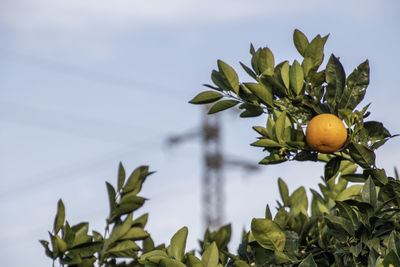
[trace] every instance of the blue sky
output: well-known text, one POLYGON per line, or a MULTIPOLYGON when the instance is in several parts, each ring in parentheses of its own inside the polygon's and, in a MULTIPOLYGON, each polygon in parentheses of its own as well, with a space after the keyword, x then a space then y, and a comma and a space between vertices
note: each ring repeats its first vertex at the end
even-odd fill
MULTIPOLYGON (((146 181, 142 195, 150 199, 141 212, 150 212, 148 228, 157 243, 167 242, 174 232, 184 225, 190 226, 188 247, 197 248, 197 239, 202 235, 201 222, 200 184, 201 162, 199 142, 190 142, 171 149, 164 144, 169 135, 197 129, 203 109, 186 102, 203 89, 201 84, 210 82, 210 73, 220 58, 236 68, 243 81, 249 78, 239 68, 239 61, 250 62, 249 49, 250 41, 257 47, 268 45, 278 61, 300 59, 292 43, 292 31, 299 27, 310 39, 317 34, 330 34, 326 47, 326 59, 332 53, 340 57, 347 74, 368 57, 371 67, 371 82, 363 104, 371 103, 371 119, 382 121, 392 133, 400 133, 400 119, 397 115, 398 81, 400 6, 398 1, 268 1, 185 1, 181 0, 153 1, 3 0, 0 4, 0 147, 0 210, 2 217, 0 224, 0 266, 45 266, 50 264, 37 240, 47 238, 47 230, 51 229, 58 199, 62 198, 66 206, 67 218, 72 224, 88 220, 94 229, 102 231, 107 211, 105 180, 115 183, 118 164, 121 160, 128 172, 141 164, 148 164, 158 172, 146 181)), ((306 163, 287 163, 277 166, 262 166, 259 172, 250 175, 236 168, 225 167, 226 221, 234 224, 233 244, 237 244, 242 227, 248 227, 252 217, 263 217, 266 203, 273 207, 278 196, 276 181, 279 176, 287 181, 291 192, 300 185, 316 188, 323 170, 322 165, 306 163)), ((263 124, 265 118, 239 119, 236 113, 222 113, 224 153, 256 162, 264 156, 261 150, 248 145, 257 137, 250 126, 263 124)), ((400 140, 394 139, 377 152, 379 166, 386 168, 391 175, 394 166, 398 164, 400 140)))

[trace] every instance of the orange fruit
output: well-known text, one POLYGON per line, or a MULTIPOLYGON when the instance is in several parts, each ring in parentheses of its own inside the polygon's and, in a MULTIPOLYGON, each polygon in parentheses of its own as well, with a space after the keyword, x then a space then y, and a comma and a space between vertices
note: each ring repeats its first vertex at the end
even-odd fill
POLYGON ((331 153, 340 150, 344 145, 347 139, 347 132, 346 128, 341 119, 336 116, 332 114, 320 114, 311 119, 306 129, 306 139, 307 143, 313 150, 324 153, 331 153))

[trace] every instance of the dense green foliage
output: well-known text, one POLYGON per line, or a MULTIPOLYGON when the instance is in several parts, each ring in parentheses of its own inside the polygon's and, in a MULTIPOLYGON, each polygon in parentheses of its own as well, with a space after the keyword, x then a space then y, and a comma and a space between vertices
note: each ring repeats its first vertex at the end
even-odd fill
POLYGON ((274 218, 267 204, 265 218, 253 218, 250 231, 243 232, 242 241, 236 252, 227 250, 231 234, 231 225, 226 225, 215 231, 206 231, 198 252, 186 250, 187 227, 183 227, 172 236, 169 244, 156 246, 146 230, 147 214, 137 218, 133 217, 134 212, 143 205, 146 199, 138 196, 143 182, 150 173, 147 166, 138 167, 126 180, 125 168, 120 164, 116 188, 107 183, 110 207, 105 234, 94 231, 89 236, 87 223, 70 226, 65 219, 64 205, 60 199, 53 231, 50 235, 50 242, 40 241, 45 248, 47 256, 69 266, 216 266, 400 266, 400 182, 397 173, 395 178, 387 176, 385 170, 376 167, 374 151, 393 137, 381 122, 364 120, 369 116, 368 104, 359 110, 355 109, 364 97, 369 81, 369 61, 362 62, 350 75, 346 75, 338 57, 331 55, 325 68, 320 70, 324 57, 324 46, 328 38, 318 35, 310 42, 304 34, 296 29, 293 36, 295 47, 303 58, 301 63, 295 60, 291 64, 287 61, 275 65, 273 53, 267 47, 256 50, 251 44, 251 68, 240 63, 253 82, 240 82, 236 71, 223 61, 218 60, 218 70, 213 71, 211 77, 214 85, 204 85, 211 89, 200 93, 189 102, 195 104, 205 104, 214 103, 209 110, 210 114, 231 108, 237 105, 242 109, 241 117, 266 116, 266 125, 253 127, 261 136, 251 145, 262 148, 268 153, 260 164, 276 164, 286 161, 319 161, 325 163, 325 171, 318 191, 311 189, 312 198, 309 204, 305 188, 301 187, 290 193, 284 181, 279 178, 278 186, 281 197, 274 218), (331 113, 343 119, 348 128, 349 139, 341 151, 330 154, 323 154, 312 150, 306 143, 303 128, 316 114, 331 113))

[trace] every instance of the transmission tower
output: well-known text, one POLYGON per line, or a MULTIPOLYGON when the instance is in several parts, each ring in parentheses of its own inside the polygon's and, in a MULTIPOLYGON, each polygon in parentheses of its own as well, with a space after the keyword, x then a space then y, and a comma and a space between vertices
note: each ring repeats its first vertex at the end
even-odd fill
POLYGON ((224 182, 222 170, 224 160, 221 149, 220 130, 220 115, 209 116, 205 111, 202 120, 202 146, 201 144, 203 160, 202 187, 202 210, 204 223, 206 228, 215 229, 221 225, 224 215, 224 191, 223 193, 224 182))
POLYGON ((200 130, 198 128, 193 131, 189 131, 183 134, 172 136, 167 140, 170 145, 177 144, 197 137, 201 137, 201 144, 203 165, 201 181, 202 215, 204 228, 208 228, 214 230, 223 224, 224 212, 224 202, 225 198, 224 191, 224 185, 223 168, 227 165, 231 165, 243 168, 249 171, 253 171, 258 170, 258 166, 240 159, 232 160, 228 160, 226 156, 222 153, 221 136, 220 117, 218 114, 208 115, 207 111, 209 107, 205 107, 205 111, 203 112, 200 130))

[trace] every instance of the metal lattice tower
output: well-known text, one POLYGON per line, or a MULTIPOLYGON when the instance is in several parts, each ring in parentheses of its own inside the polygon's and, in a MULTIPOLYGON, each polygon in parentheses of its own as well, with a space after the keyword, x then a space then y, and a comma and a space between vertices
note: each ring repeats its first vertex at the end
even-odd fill
POLYGON ((220 135, 220 116, 216 115, 210 116, 205 112, 202 119, 202 148, 203 162, 202 185, 202 202, 203 224, 205 228, 215 229, 221 226, 224 215, 224 181, 222 172, 223 162, 224 162, 221 148, 220 135))

